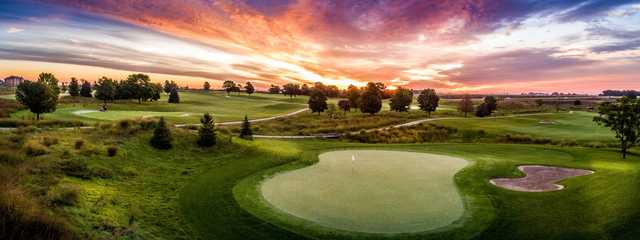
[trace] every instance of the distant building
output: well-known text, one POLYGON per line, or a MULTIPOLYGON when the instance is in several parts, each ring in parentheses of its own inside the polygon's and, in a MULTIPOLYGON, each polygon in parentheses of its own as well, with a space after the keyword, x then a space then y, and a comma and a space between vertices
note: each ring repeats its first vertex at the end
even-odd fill
POLYGON ((6 78, 5 77, 3 85, 10 87, 15 87, 19 85, 21 83, 25 81, 25 79, 21 77, 17 76, 10 76, 6 78))

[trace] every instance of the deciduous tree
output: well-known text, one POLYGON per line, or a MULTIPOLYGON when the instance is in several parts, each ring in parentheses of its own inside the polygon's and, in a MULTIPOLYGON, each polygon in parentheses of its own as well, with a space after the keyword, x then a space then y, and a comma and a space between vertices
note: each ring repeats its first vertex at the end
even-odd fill
POLYGON ((317 113, 319 114, 327 109, 327 98, 324 93, 320 90, 314 88, 314 89, 311 90, 310 95, 308 102, 309 110, 310 108, 313 113, 317 113))
POLYGON ((366 113, 373 115, 381 110, 382 104, 381 90, 379 88, 375 83, 369 82, 363 93, 361 95, 359 100, 359 104, 361 112, 366 113))
POLYGON ((409 111, 413 98, 413 91, 406 89, 402 88, 398 88, 395 92, 391 98, 390 103, 390 108, 392 111, 403 112, 409 111))
POLYGON ((58 85, 58 79, 51 73, 44 73, 44 72, 39 74, 38 78, 38 82, 40 82, 46 85, 51 89, 53 94, 57 96, 60 94, 60 89, 58 85))
POLYGON ((465 119, 468 115, 468 113, 472 113, 474 111, 474 107, 473 102, 470 96, 468 95, 464 95, 462 99, 459 103, 458 110, 463 113, 464 113, 465 119))
POLYGON ((101 77, 98 81, 95 87, 96 91, 95 92, 95 98, 101 100, 103 100, 105 104, 109 101, 113 101, 115 98, 116 92, 115 85, 113 80, 106 77, 101 77))
POLYGON ((255 89, 251 82, 246 82, 245 87, 244 85, 245 91, 245 92, 249 95, 253 94, 255 91, 255 89))
POLYGON ((338 103, 338 105, 345 113, 350 111, 351 107, 350 101, 348 100, 340 100, 338 103))
POLYGON ((203 90, 208 91, 210 90, 210 86, 211 87, 209 82, 207 81, 205 81, 203 85, 203 90))
POLYGON ((437 108, 439 103, 439 97, 433 89, 425 89, 419 95, 417 100, 419 104, 420 109, 425 112, 427 113, 428 117, 430 117, 432 112, 436 111, 437 108))
POLYGON ((233 92, 236 87, 235 81, 227 80, 223 82, 223 87, 229 96, 230 92, 233 92))
POLYGON ((37 82, 25 81, 18 85, 16 89, 16 97, 17 101, 29 108, 31 112, 36 114, 36 119, 39 120, 40 118, 40 114, 45 113, 54 112, 56 108, 58 97, 49 86, 41 82, 37 82))
POLYGON ((624 97, 614 102, 606 102, 601 104, 598 109, 599 116, 593 117, 595 122, 603 126, 610 128, 615 134, 620 143, 621 150, 623 158, 626 158, 629 149, 639 141, 640 123, 640 101, 629 97, 624 97))

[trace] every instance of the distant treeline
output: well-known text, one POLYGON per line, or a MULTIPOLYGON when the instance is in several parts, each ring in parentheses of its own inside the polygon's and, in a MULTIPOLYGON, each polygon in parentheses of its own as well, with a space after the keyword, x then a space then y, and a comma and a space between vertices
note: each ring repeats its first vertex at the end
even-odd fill
POLYGON ((624 96, 635 97, 640 96, 640 92, 635 90, 605 90, 599 95, 604 96, 624 96))

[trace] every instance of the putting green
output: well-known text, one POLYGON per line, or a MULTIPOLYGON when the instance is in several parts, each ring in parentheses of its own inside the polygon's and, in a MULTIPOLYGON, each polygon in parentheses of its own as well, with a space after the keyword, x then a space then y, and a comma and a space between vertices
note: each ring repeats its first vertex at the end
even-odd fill
POLYGON ((406 233, 427 231, 447 226, 461 217, 464 211, 463 202, 454 183, 454 175, 469 163, 465 160, 447 156, 412 152, 365 150, 337 151, 320 154, 318 164, 304 168, 278 174, 262 182, 260 189, 265 200, 278 210, 302 219, 313 222, 325 227, 353 232, 376 233, 406 233))

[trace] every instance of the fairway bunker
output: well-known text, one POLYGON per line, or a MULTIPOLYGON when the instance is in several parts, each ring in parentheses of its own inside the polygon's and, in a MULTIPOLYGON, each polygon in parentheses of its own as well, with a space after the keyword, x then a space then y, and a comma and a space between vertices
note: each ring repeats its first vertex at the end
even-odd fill
POLYGON ((454 175, 469 163, 465 160, 442 155, 396 151, 358 150, 356 151, 337 151, 324 153, 319 156, 319 162, 311 166, 278 174, 262 182, 260 189, 265 200, 273 207, 290 215, 330 228, 353 232, 374 233, 400 233, 423 232, 447 226, 460 218, 464 211, 464 204, 454 182, 454 175))
POLYGON ((534 165, 524 165, 518 167, 519 170, 526 174, 526 176, 522 178, 498 178, 489 180, 491 183, 499 187, 514 191, 529 192, 543 192, 556 191, 564 189, 563 185, 556 184, 556 182, 569 178, 593 174, 594 171, 579 169, 575 169, 558 167, 534 165))

